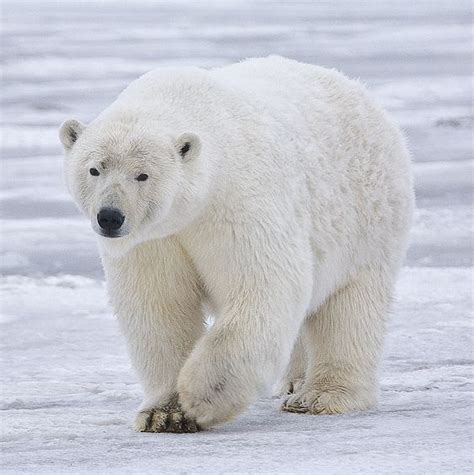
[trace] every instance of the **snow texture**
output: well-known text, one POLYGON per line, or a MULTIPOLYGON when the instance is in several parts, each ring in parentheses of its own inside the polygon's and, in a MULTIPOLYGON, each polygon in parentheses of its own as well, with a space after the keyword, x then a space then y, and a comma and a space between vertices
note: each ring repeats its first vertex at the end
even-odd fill
POLYGON ((472 321, 472 171, 471 6, 469 1, 400 0, 396 1, 179 1, 11 1, 3 2, 2 35, 3 73, 1 103, 2 180, 0 193, 1 243, 1 440, 3 473, 168 473, 277 472, 296 473, 464 473, 473 472, 472 321), (335 68, 362 79, 403 126, 414 157, 418 208, 406 265, 402 272, 390 323, 383 366, 379 409, 368 413, 339 416, 309 416, 279 412, 279 400, 265 397, 234 422, 200 434, 134 434, 129 424, 142 395, 126 356, 125 344, 108 305, 93 232, 71 203, 62 181, 62 155, 57 136, 59 122, 73 116, 87 122, 105 107, 123 87, 140 74, 159 65, 197 65, 207 67, 272 53, 335 68))

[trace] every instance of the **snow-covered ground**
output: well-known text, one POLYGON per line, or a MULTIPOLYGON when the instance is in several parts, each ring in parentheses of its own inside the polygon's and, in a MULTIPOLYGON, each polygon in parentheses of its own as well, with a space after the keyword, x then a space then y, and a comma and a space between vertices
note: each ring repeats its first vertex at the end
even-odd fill
POLYGON ((469 1, 400 0, 396 1, 194 1, 11 1, 3 2, 2 39, 3 70, 1 99, 2 179, 0 194, 1 230, 1 397, 1 460, 4 472, 116 473, 177 472, 460 473, 473 471, 472 320, 472 167, 471 14, 469 1), (414 155, 418 209, 408 258, 400 279, 382 367, 380 405, 377 411, 334 417, 279 413, 279 400, 264 398, 234 422, 208 432, 190 435, 135 434, 129 423, 140 400, 140 389, 130 369, 122 338, 108 306, 93 233, 72 205, 62 183, 62 160, 56 132, 59 122, 71 116, 90 121, 133 77, 163 64, 191 64, 210 67, 246 57, 275 53, 340 69, 363 80, 404 126, 414 155))

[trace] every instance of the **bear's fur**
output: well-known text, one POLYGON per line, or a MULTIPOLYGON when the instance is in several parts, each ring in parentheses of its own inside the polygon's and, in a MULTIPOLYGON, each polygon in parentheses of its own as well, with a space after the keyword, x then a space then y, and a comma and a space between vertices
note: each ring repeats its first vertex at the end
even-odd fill
POLYGON ((157 69, 137 79, 88 127, 72 119, 61 126, 60 136, 66 152, 66 178, 73 197, 99 234, 104 234, 97 217, 100 210, 113 208, 122 214, 124 224, 109 237, 98 237, 110 298, 129 346, 131 359, 142 384, 145 396, 134 426, 140 431, 193 431, 230 420, 257 398, 286 369, 283 391, 289 393, 283 410, 326 415, 368 409, 376 403, 377 369, 394 282, 405 252, 414 202, 409 155, 399 130, 360 85, 337 72, 275 56, 208 70, 193 68, 157 69), (206 311, 214 313, 216 322, 205 331, 206 311))

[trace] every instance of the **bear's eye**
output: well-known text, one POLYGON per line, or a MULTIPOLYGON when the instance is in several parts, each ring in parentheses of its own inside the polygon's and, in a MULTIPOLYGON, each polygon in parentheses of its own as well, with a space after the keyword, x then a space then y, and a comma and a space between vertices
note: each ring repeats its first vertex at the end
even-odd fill
POLYGON ((139 181, 145 181, 147 180, 149 176, 146 174, 141 174, 137 176, 136 180, 139 181))
POLYGON ((100 175, 99 171, 95 168, 90 168, 90 170, 89 171, 92 176, 98 176, 100 175))

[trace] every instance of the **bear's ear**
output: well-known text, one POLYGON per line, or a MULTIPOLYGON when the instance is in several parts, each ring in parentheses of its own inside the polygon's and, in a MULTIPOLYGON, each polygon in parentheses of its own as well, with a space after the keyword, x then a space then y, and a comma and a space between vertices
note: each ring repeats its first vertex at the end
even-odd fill
POLYGON ((199 155, 201 148, 201 142, 199 136, 193 133, 183 133, 177 138, 175 143, 175 147, 179 155, 183 161, 187 161, 191 160, 195 158, 199 155))
POLYGON ((63 145, 66 150, 70 150, 79 137, 82 133, 85 128, 85 125, 78 121, 79 120, 72 119, 64 121, 60 127, 59 132, 59 136, 61 141, 63 145))

